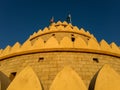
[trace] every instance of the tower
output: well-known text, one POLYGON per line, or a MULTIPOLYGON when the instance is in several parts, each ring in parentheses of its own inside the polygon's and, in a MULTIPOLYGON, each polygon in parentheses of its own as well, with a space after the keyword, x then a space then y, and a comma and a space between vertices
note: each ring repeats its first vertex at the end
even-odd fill
MULTIPOLYGON (((97 40, 94 36, 87 31, 86 32, 83 28, 79 29, 77 26, 73 26, 71 23, 63 22, 58 21, 57 23, 53 23, 48 27, 46 27, 42 30, 40 30, 32 35, 21 45, 21 44, 17 42, 11 47, 12 46, 7 46, 4 50, 0 49, 0 65, 1 63, 0 69, 2 73, 11 80, 11 83, 8 88, 8 90, 12 90, 10 88, 14 86, 22 77, 21 75, 26 75, 28 71, 31 72, 33 76, 39 78, 35 80, 37 84, 38 80, 41 84, 41 87, 45 90, 53 90, 52 86, 54 88, 58 87, 54 85, 56 85, 61 86, 55 83, 62 79, 63 79, 64 74, 65 75, 69 76, 69 74, 74 74, 68 78, 72 77, 73 78, 75 77, 82 86, 84 90, 86 89, 84 87, 92 89, 93 88, 99 87, 99 81, 102 76, 104 72, 108 73, 107 70, 109 70, 114 73, 112 73, 113 77, 115 77, 115 82, 117 83, 120 81, 119 77, 120 76, 115 73, 120 73, 120 50, 118 46, 114 43, 108 44, 105 40, 101 40, 99 43, 97 40), (94 80, 93 79, 94 77, 98 78, 98 85, 92 83, 96 81, 94 80), (105 64, 109 64, 113 69, 109 69, 111 68, 105 64), (23 69, 27 67, 30 67, 27 69, 23 69), (22 74, 21 73, 22 69, 23 71, 24 70, 22 74), (57 77, 61 75, 61 78, 57 77), (116 81, 117 79, 116 78, 118 78, 118 82, 116 81), (33 71, 30 69, 32 67, 33 71), (18 77, 17 81, 15 78, 17 78, 18 77), (13 85, 12 83, 13 81, 14 83, 13 85)), ((29 73, 27 77, 24 76, 23 80, 25 78, 29 79, 29 73)), ((65 80, 65 84, 70 82, 66 81, 65 80)), ((119 88, 119 85, 115 84, 118 86, 114 86, 119 88)), ((72 79, 74 83, 75 82, 74 79, 72 79)), ((74 86, 72 87, 76 87, 78 86, 74 86)), ((66 88, 65 86, 65 90, 67 90, 66 88)), ((6 85, 5 88, 7 88, 6 85)))

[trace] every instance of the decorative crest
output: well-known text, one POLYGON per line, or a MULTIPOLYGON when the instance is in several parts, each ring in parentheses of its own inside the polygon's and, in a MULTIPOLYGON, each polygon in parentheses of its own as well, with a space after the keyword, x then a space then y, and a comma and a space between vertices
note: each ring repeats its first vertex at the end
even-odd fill
POLYGON ((68 14, 67 18, 66 19, 67 22, 72 24, 71 15, 72 14, 68 14))
POLYGON ((50 26, 53 22, 54 24, 54 17, 52 15, 52 18, 50 20, 50 26))

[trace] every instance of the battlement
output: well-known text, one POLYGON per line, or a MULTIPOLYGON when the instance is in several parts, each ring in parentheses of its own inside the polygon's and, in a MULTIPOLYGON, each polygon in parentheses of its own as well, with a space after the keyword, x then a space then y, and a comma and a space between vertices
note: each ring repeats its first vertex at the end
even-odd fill
POLYGON ((114 42, 109 45, 105 40, 101 40, 99 43, 94 36, 87 31, 87 33, 83 28, 79 29, 77 28, 79 27, 73 26, 64 21, 63 23, 59 21, 56 23, 52 23, 47 29, 47 27, 42 30, 40 30, 36 33, 35 33, 28 38, 22 45, 18 42, 15 43, 12 47, 8 45, 5 49, 1 49, 0 52, 0 60, 4 59, 5 58, 11 57, 15 55, 15 56, 21 54, 19 55, 23 54, 39 52, 50 51, 57 51, 55 50, 62 51, 75 51, 96 53, 104 54, 109 55, 120 57, 120 49, 114 42), (86 41, 81 37, 77 37, 73 36, 71 37, 65 36, 59 41, 55 38, 57 37, 52 36, 46 41, 45 42, 43 38, 40 37, 43 35, 45 35, 49 33, 53 33, 57 32, 70 33, 70 32, 79 34, 84 36, 89 37, 87 41, 86 41), (31 41, 36 38, 37 36, 38 38, 32 43, 31 41))
POLYGON ((48 27, 46 27, 42 30, 37 31, 39 32, 34 32, 33 35, 31 35, 29 39, 31 40, 35 38, 46 34, 54 33, 57 32, 55 33, 60 32, 67 33, 65 32, 70 33, 75 33, 88 37, 92 38, 90 37, 94 38, 94 36, 87 31, 86 33, 85 31, 82 27, 80 30, 77 26, 72 26, 72 24, 68 24, 65 20, 63 23, 59 21, 57 23, 53 23, 48 27))
POLYGON ((44 52, 49 51, 66 51, 87 52, 96 53, 110 55, 118 57, 120 57, 120 50, 119 48, 114 42, 109 45, 105 40, 100 40, 102 41, 98 42, 92 38, 86 43, 82 38, 78 37, 79 38, 74 38, 74 41, 70 40, 72 39, 68 37, 64 37, 59 43, 56 38, 52 36, 53 37, 49 38, 45 43, 44 40, 41 38, 40 38, 37 40, 32 44, 31 44, 30 40, 25 41, 22 45, 18 42, 17 42, 11 47, 12 46, 7 46, 3 51, 1 48, 0 53, 0 60, 4 59, 5 58, 11 57, 18 55, 30 53, 44 52))
POLYGON ((22 44, 18 42, 16 42, 13 46, 9 46, 9 45, 4 49, 0 49, 0 70, 1 70, 0 74, 1 78, 0 79, 2 88, 6 88, 2 90, 7 90, 20 89, 29 90, 80 90, 114 90, 112 89, 119 90, 120 88, 120 75, 119 77, 120 71, 120 47, 119 47, 113 42, 109 45, 104 39, 99 42, 97 40, 94 36, 88 32, 90 31, 86 31, 82 28, 80 29, 77 27, 67 23, 68 22, 62 22, 58 21, 57 23, 52 23, 49 27, 45 27, 44 29, 34 33, 22 44))

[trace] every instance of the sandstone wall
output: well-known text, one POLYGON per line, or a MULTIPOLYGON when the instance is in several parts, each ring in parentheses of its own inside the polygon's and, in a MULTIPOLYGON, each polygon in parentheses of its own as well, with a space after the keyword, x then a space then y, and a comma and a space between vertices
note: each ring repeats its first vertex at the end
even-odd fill
POLYGON ((63 52, 46 52, 30 54, 13 57, 5 59, 0 61, 0 71, 1 71, 7 75, 9 77, 11 77, 11 74, 15 72, 19 73, 19 72, 27 66, 31 66, 34 70, 35 72, 38 76, 41 81, 42 84, 44 88, 44 90, 48 90, 54 79, 58 72, 59 72, 66 66, 71 66, 80 76, 88 88, 91 80, 97 71, 105 64, 109 64, 115 70, 120 74, 120 58, 106 55, 98 54, 87 53, 75 52, 69 52, 65 51, 63 52))
POLYGON ((71 39, 72 37, 76 38, 81 37, 87 44, 88 40, 92 37, 85 36, 78 33, 67 32, 63 31, 65 32, 58 32, 50 33, 42 35, 39 36, 34 39, 32 39, 30 40, 32 44, 37 40, 40 38, 41 38, 46 42, 49 38, 54 37, 55 37, 58 42, 59 42, 65 37, 67 37, 71 39))

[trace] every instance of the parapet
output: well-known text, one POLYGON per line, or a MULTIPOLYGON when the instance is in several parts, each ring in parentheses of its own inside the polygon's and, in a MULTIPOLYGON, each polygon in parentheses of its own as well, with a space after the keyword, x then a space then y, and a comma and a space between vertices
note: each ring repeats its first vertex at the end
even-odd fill
POLYGON ((52 23, 49 27, 45 27, 43 30, 39 30, 36 34, 36 32, 32 35, 22 44, 21 44, 18 42, 16 42, 13 46, 9 46, 9 45, 4 49, 0 49, 0 60, 2 60, 6 58, 13 57, 17 55, 20 55, 33 53, 53 51, 71 51, 78 52, 95 53, 100 54, 109 55, 117 57, 120 57, 120 48, 113 42, 110 44, 108 44, 105 40, 101 40, 100 42, 97 41, 93 34, 90 34, 89 31, 86 31, 82 28, 80 29, 77 27, 67 23, 68 22, 62 22, 58 21, 57 23, 52 23), (71 40, 71 38, 67 36, 65 36, 59 41, 55 38, 57 37, 52 36, 46 41, 45 42, 43 38, 40 37, 49 33, 55 33, 53 32, 72 33, 70 32, 77 34, 82 35, 86 37, 90 37, 89 38, 86 42, 82 37, 76 37, 72 38, 75 40, 71 40), (35 43, 31 43, 31 40, 37 38, 35 37, 39 37, 33 42, 35 43))
POLYGON ((46 27, 42 30, 40 30, 42 29, 38 30, 38 32, 34 32, 33 35, 32 34, 29 38, 29 40, 31 40, 37 37, 47 34, 57 32, 61 32, 65 33, 66 32, 71 33, 69 32, 74 33, 75 33, 88 37, 93 37, 94 39, 94 36, 87 31, 86 33, 85 31, 82 27, 80 30, 77 26, 73 26, 72 24, 68 24, 65 20, 63 23, 60 21, 56 22, 58 23, 53 23, 48 27, 46 27))

